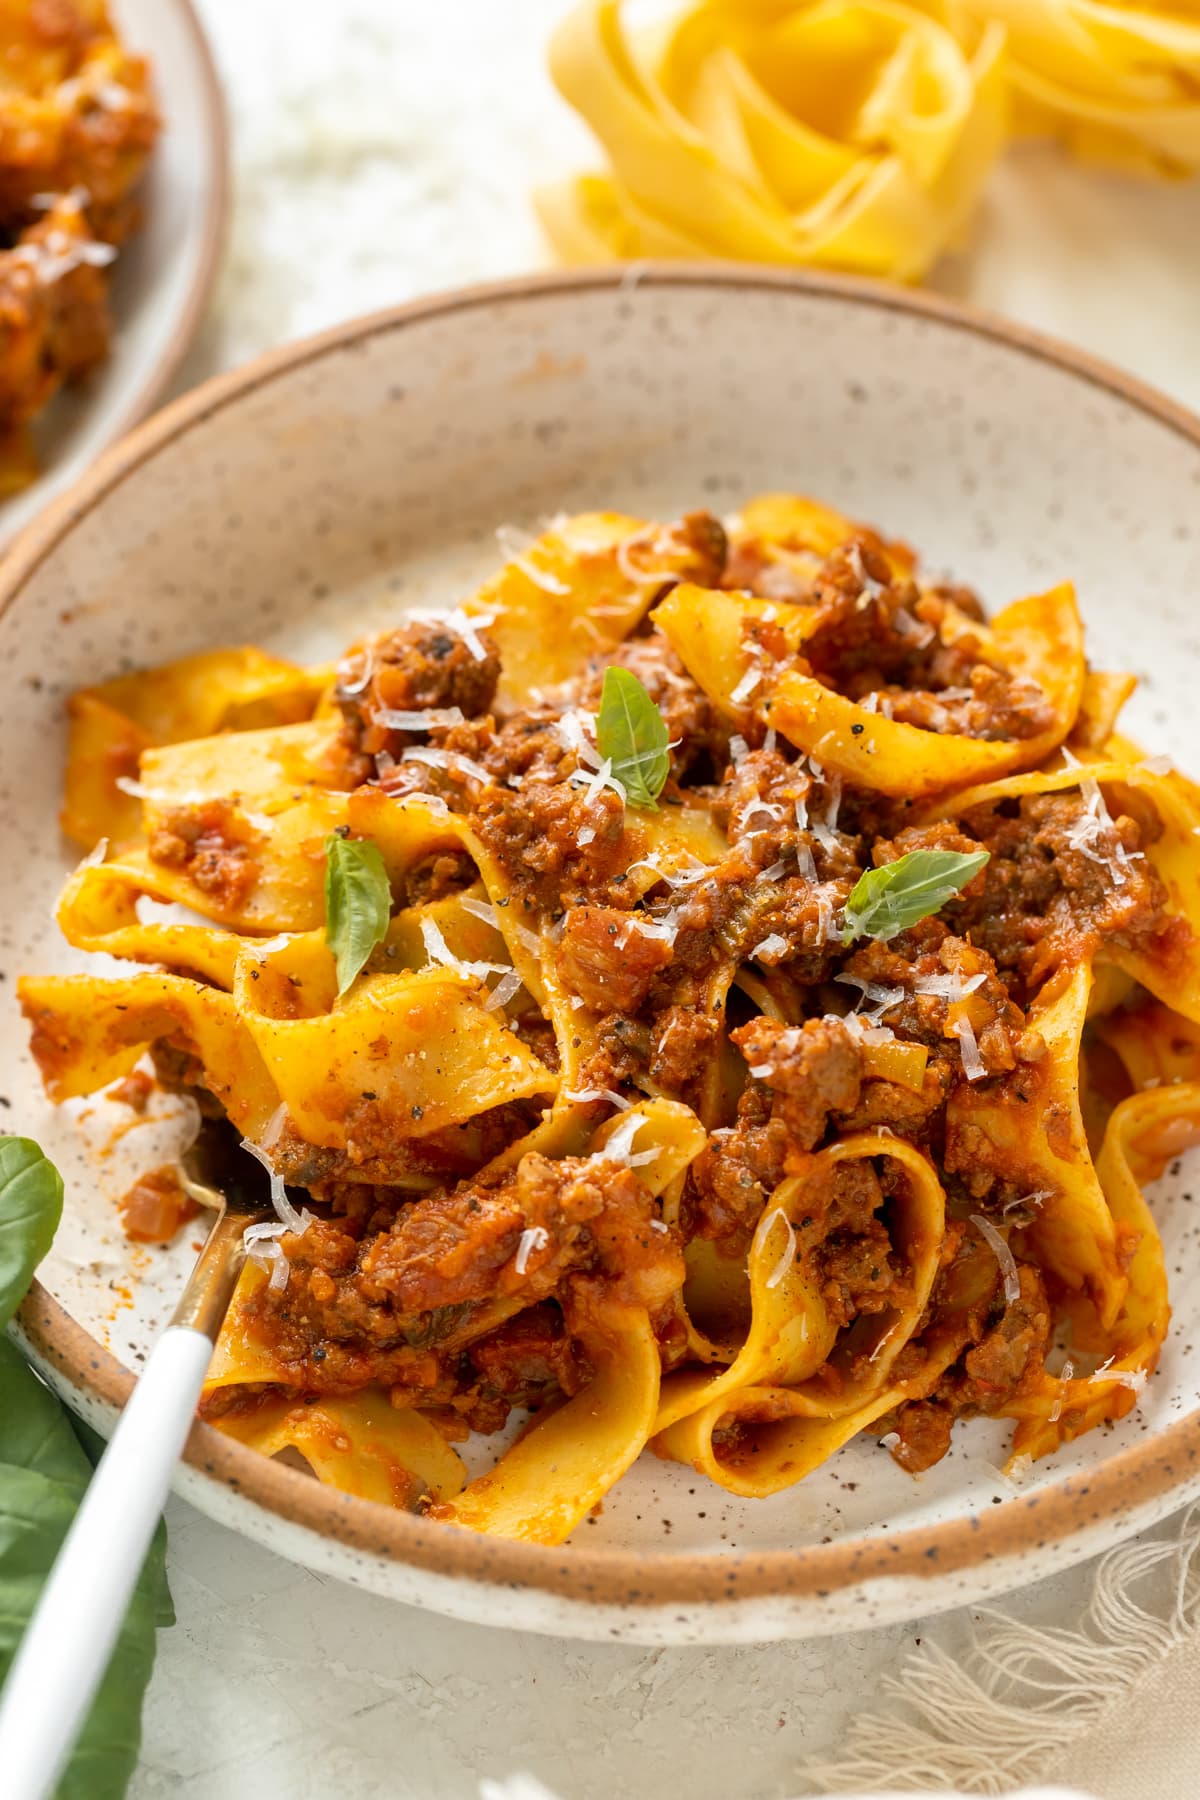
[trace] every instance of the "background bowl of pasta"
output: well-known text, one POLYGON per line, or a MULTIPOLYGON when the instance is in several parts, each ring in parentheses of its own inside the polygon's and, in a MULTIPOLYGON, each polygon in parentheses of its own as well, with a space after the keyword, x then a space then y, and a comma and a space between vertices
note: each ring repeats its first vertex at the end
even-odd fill
POLYGON ((194 1225, 155 1246, 126 1237, 117 1203, 176 1151, 199 1092, 216 1097, 274 1173, 281 1218, 260 1234, 177 1486, 205 1512, 309 1566, 455 1616, 583 1637, 710 1643, 840 1631, 980 1600, 1094 1553, 1200 1492, 1190 1143, 1196 1132, 1200 887, 1197 721, 1200 422, 1108 368, 942 301, 845 282, 734 269, 676 267, 544 277, 419 302, 273 354, 179 402, 123 443, 18 543, 0 578, 0 636, 10 681, 0 729, 4 1124, 39 1139, 68 1181, 65 1222, 17 1331, 54 1387, 107 1430, 193 1256, 194 1225))

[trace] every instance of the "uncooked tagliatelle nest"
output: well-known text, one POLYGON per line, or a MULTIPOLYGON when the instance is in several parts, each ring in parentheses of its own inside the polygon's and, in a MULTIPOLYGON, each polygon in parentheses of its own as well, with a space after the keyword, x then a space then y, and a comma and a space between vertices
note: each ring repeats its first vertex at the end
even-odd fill
POLYGON ((1082 155, 1168 175, 1200 173, 1200 10, 1187 17, 1187 0, 1181 6, 1100 4, 1095 0, 985 0, 976 13, 1004 25, 1008 35, 1007 65, 1021 127, 1058 134, 1082 155))
POLYGON ((619 0, 586 0, 560 26, 550 49, 551 72, 560 90, 592 127, 609 157, 609 173, 579 176, 538 194, 539 215, 556 250, 566 261, 585 262, 646 256, 706 256, 841 268, 909 280, 920 279, 965 224, 1008 131, 1003 26, 960 16, 955 31, 942 7, 894 0, 713 0, 691 7, 662 32, 628 32, 619 0))

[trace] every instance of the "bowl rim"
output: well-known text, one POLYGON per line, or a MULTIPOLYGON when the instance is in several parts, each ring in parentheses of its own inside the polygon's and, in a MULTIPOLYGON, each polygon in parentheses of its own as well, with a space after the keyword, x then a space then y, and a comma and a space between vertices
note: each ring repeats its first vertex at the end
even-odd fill
POLYGON ((166 347, 154 369, 130 399, 115 428, 114 439, 120 438, 147 416, 175 374, 196 333, 214 287, 230 225, 232 195, 230 115, 212 47, 193 0, 173 0, 190 41, 192 55, 207 116, 210 187, 205 212, 200 250, 193 277, 166 347))
MULTIPOLYGON (((787 1598, 823 1601, 873 1579, 891 1576, 924 1581, 1040 1550, 1076 1544, 1077 1557, 1092 1551, 1096 1528, 1117 1525, 1116 1537, 1135 1529, 1146 1509, 1195 1480, 1200 1467, 1199 1408, 1112 1456, 1097 1468, 939 1524, 782 1550, 655 1552, 542 1545, 475 1534, 342 1493, 241 1445, 202 1422, 193 1427, 183 1456, 191 1468, 282 1519, 365 1555, 459 1581, 533 1591, 590 1606, 642 1610, 787 1598)), ((28 580, 78 523, 162 448, 278 376, 380 334, 464 310, 630 286, 772 291, 899 312, 988 339, 1083 379, 1178 433, 1200 451, 1200 417, 1139 379, 1048 335, 954 300, 855 278, 721 263, 648 263, 614 267, 539 273, 442 292, 367 314, 272 351, 183 395, 103 453, 91 470, 22 531, 0 565, 0 616, 15 603, 28 580)), ((35 1356, 66 1385, 118 1410, 131 1394, 136 1377, 80 1326, 36 1280, 17 1318, 35 1356)))

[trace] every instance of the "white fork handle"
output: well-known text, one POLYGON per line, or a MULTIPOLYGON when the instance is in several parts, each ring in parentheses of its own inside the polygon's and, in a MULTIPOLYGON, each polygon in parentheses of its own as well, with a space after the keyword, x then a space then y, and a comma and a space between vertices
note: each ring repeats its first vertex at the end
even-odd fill
POLYGON ((43 1800, 51 1793, 105 1671, 190 1428, 214 1344, 206 1334, 190 1327, 170 1326, 153 1349, 70 1528, 0 1694, 0 1769, 5 1800, 43 1800))

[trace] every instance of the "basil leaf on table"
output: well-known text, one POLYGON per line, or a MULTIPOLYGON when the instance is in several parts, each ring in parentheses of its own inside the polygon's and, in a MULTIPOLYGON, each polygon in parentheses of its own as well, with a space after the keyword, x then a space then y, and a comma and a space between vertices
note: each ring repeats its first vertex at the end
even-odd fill
POLYGON ((31 1139, 0 1137, 0 1331, 5 1327, 26 1294, 35 1269, 49 1249, 61 1217, 64 1185, 56 1168, 31 1139))
POLYGON ((657 810, 657 800, 669 775, 669 733, 660 711, 639 679, 624 668, 609 666, 605 671, 595 737, 599 756, 611 763, 611 773, 625 788, 628 799, 633 805, 657 810))
POLYGON ((843 943, 863 936, 885 941, 940 910, 953 895, 960 891, 989 860, 989 852, 963 853, 931 850, 910 852, 896 860, 863 873, 846 901, 843 917, 843 943))
MULTIPOLYGON (((85 1446, 85 1428, 76 1429, 69 1413, 22 1359, 14 1344, 0 1336, 0 1686, 90 1479, 93 1465, 85 1446)), ((56 1790, 59 1800, 121 1800, 138 1760, 142 1703, 153 1665, 157 1627, 174 1620, 165 1571, 166 1528, 160 1523, 99 1691, 56 1790)), ((62 1210, 62 1181, 53 1165, 29 1139, 0 1138, 0 1326, 7 1322, 23 1297, 36 1264, 49 1247, 62 1210)))
POLYGON ((324 892, 326 915, 326 941, 335 958, 339 997, 345 993, 361 971, 373 950, 386 936, 391 914, 391 888, 379 847, 372 840, 344 838, 334 832, 325 841, 326 858, 324 892))

